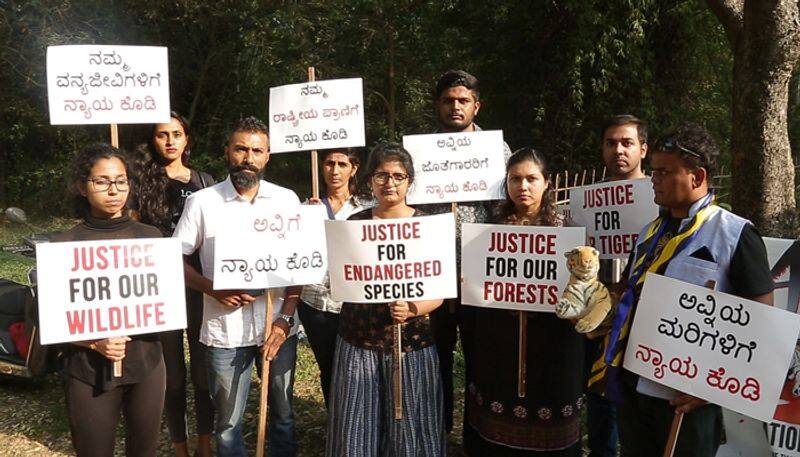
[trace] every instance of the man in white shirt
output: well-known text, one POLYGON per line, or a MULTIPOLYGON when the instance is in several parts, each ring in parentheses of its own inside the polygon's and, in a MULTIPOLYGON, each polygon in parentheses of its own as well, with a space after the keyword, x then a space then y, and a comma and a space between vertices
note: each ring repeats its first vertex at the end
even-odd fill
POLYGON ((253 363, 260 364, 259 349, 263 346, 270 361, 269 384, 269 422, 268 439, 270 456, 294 456, 296 452, 292 406, 293 386, 297 342, 295 320, 295 309, 301 287, 270 289, 274 304, 274 316, 266 316, 266 300, 261 291, 213 290, 213 272, 215 235, 221 223, 230 223, 229 219, 275 205, 300 204, 294 191, 261 180, 269 158, 269 142, 266 125, 252 116, 238 121, 225 148, 225 158, 230 167, 229 177, 222 182, 197 192, 187 199, 184 211, 174 233, 181 242, 184 256, 200 250, 202 274, 185 262, 186 284, 204 294, 203 322, 199 341, 207 347, 206 361, 209 377, 209 389, 216 412, 215 432, 218 456, 246 456, 241 427, 249 388, 253 363), (268 317, 272 322, 270 337, 264 342, 265 321, 268 317))

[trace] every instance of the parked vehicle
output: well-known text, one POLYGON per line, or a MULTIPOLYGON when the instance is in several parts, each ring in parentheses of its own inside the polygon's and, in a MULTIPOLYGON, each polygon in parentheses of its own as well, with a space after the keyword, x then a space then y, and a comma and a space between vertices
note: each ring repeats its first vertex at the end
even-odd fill
MULTIPOLYGON (((21 284, 6 278, 0 278, 0 376, 30 379, 47 373, 56 369, 58 356, 56 347, 41 346, 39 342, 38 329, 38 311, 36 299, 36 269, 32 266, 27 273, 28 284, 21 284)), ((23 237, 23 244, 2 247, 3 251, 35 258, 35 244, 49 241, 50 234, 35 233, 42 231, 28 222, 25 213, 21 209, 11 207, 4 212, 6 218, 12 222, 25 225, 33 231, 31 235, 23 237)))

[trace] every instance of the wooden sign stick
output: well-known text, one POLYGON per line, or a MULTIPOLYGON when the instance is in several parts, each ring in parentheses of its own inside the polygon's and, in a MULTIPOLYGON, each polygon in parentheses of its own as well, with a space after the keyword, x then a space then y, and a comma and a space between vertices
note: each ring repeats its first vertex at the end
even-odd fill
MULTIPOLYGON (((682 423, 684 413, 676 413, 673 418, 663 456, 666 457, 673 457, 677 443, 678 437, 682 423)), ((710 289, 714 290, 716 283, 714 280, 708 280, 705 286, 710 289)))
POLYGON ((393 372, 393 387, 395 420, 403 420, 403 400, 402 377, 402 324, 394 324, 394 344, 393 351, 394 355, 393 372))
POLYGON ((519 333, 518 384, 518 397, 523 399, 526 395, 526 364, 527 342, 527 312, 523 311, 519 311, 519 333))
MULTIPOLYGON (((319 200, 319 187, 318 164, 318 154, 317 150, 311 150, 311 169, 312 179, 311 177, 312 185, 312 197, 319 200)), ((308 81, 311 82, 315 81, 315 67, 308 67, 308 81)))
MULTIPOLYGON (((110 124, 110 135, 111 145, 116 148, 119 148, 119 139, 118 128, 117 124, 110 124)), ((113 362, 113 377, 122 377, 123 373, 122 364, 122 360, 113 362)))
MULTIPOLYGON (((448 312, 451 314, 455 314, 457 310, 456 309, 457 304, 455 300, 448 300, 448 312)), ((456 202, 451 202, 451 212, 453 213, 457 226, 458 224, 458 207, 456 202)))
POLYGON ((258 457, 263 457, 265 454, 266 440, 266 432, 268 424, 268 393, 269 379, 270 363, 267 359, 266 343, 269 337, 271 332, 273 308, 273 303, 271 289, 266 289, 266 313, 265 320, 264 349, 261 354, 262 369, 261 376, 261 385, 259 405, 259 414, 256 455, 258 457))

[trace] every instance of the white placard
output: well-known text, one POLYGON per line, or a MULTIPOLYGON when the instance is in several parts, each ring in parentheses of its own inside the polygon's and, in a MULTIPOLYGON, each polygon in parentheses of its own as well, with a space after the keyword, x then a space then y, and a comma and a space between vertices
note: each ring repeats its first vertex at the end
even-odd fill
POLYGON ((585 242, 585 229, 581 227, 553 227, 477 224, 466 223, 462 225, 461 288, 462 303, 475 306, 528 311, 553 312, 570 277, 565 253, 585 242))
POLYGON ((504 144, 502 130, 415 135, 407 135, 403 137, 403 146, 413 157, 415 172, 415 180, 408 193, 407 200, 410 204, 421 204, 472 201, 495 200, 504 198, 503 183, 505 176, 504 144))
POLYGON ((588 242, 599 250, 601 259, 627 258, 636 244, 638 234, 642 228, 658 216, 658 207, 654 202, 654 194, 649 177, 634 180, 614 181, 576 188, 570 191, 569 214, 574 224, 586 227, 588 242))
POLYGON ((235 215, 226 218, 220 225, 215 236, 214 279, 214 289, 259 289, 321 283, 327 269, 327 256, 324 233, 325 208, 321 205, 286 205, 251 211, 244 215, 238 207, 235 215))
POLYGON ((325 80, 270 88, 269 112, 270 152, 277 153, 297 151, 351 147, 360 147, 365 145, 363 91, 361 78, 325 80))
POLYGON ((651 380, 759 420, 768 421, 773 417, 800 328, 800 316, 777 308, 662 276, 650 273, 644 284, 625 353, 624 368, 651 380))
POLYGON ((186 311, 182 255, 179 240, 171 238, 119 239, 91 241, 43 243, 36 245, 39 314, 42 344, 52 344, 167 331, 186 327, 186 311))
POLYGON ((166 47, 101 45, 69 45, 65 46, 49 46, 47 50, 47 80, 50 123, 54 125, 79 124, 106 124, 165 123, 170 121, 170 105, 168 55, 166 47))
POLYGON ((362 303, 383 303, 398 300, 415 301, 456 297, 455 222, 451 213, 438 215, 406 218, 356 221, 326 220, 326 235, 329 251, 331 295, 334 300, 362 303))

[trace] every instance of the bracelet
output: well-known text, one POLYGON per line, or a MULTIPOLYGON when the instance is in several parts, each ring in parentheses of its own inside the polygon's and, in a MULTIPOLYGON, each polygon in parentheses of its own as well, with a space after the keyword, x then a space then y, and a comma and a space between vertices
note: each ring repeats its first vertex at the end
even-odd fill
POLYGON ((90 342, 89 348, 92 350, 96 351, 97 349, 96 341, 91 343, 90 342))

